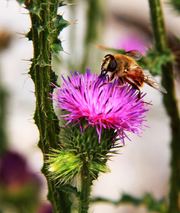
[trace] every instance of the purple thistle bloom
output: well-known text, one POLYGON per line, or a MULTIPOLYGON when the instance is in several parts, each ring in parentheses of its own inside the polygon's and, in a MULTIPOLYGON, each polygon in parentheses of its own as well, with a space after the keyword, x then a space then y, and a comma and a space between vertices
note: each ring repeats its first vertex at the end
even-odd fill
POLYGON ((132 132, 138 134, 140 133, 147 109, 147 106, 143 100, 143 94, 139 100, 138 97, 138 92, 129 85, 120 85, 117 80, 113 82, 109 82, 105 79, 100 78, 95 74, 90 73, 88 70, 85 74, 80 74, 77 72, 73 73, 67 80, 63 78, 63 82, 62 87, 57 88, 57 92, 53 95, 53 99, 57 102, 58 108, 62 109, 66 113, 61 116, 69 123, 79 123, 81 127, 81 121, 85 120, 89 126, 95 127, 100 141, 102 129, 112 129, 115 133, 117 138, 119 138, 123 140, 126 136, 125 132, 132 132))
POLYGON ((50 203, 46 202, 44 203, 42 203, 38 210, 38 213, 53 213, 52 205, 50 203))
POLYGON ((24 186, 28 184, 33 184, 31 185, 37 188, 40 188, 41 184, 41 181, 38 176, 29 169, 26 161, 24 158, 24 157, 17 153, 12 151, 6 151, 0 158, 0 185, 6 186, 8 188, 13 190, 14 189, 19 189, 19 190, 24 186))
POLYGON ((134 35, 125 36, 127 37, 121 39, 121 41, 120 39, 116 45, 119 49, 124 49, 126 51, 137 50, 142 53, 141 54, 145 55, 147 53, 149 46, 149 45, 148 41, 143 38, 138 37, 137 35, 133 34, 134 35))

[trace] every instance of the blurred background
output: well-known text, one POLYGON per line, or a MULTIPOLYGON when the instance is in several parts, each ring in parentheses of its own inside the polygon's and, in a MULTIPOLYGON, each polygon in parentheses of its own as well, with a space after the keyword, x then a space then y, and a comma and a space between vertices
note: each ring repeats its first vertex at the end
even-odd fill
MULTIPOLYGON (((4 200, 8 204, 8 199, 3 192, 10 193, 10 202, 14 201, 12 206, 2 205, 2 212, 8 213, 15 212, 15 206, 19 204, 17 197, 23 196, 24 191, 28 190, 29 197, 24 198, 26 201, 34 199, 29 210, 25 210, 24 206, 21 207, 21 212, 36 212, 45 213, 49 207, 46 207, 43 211, 43 205, 48 205, 46 202, 46 196, 47 190, 46 183, 40 172, 42 164, 42 156, 40 151, 36 146, 38 139, 38 131, 33 120, 33 115, 35 107, 34 87, 28 73, 33 53, 32 44, 24 35, 30 30, 30 21, 27 10, 22 7, 14 0, 0 0, 0 82, 1 94, 0 98, 1 130, 2 133, 0 139, 1 145, 7 146, 10 151, 3 155, 0 164, 0 184, 2 185, 0 191, 0 199, 4 200), (37 197, 33 197, 35 193, 37 197)), ((110 0, 99 1, 95 0, 69 0, 67 6, 61 7, 59 13, 63 14, 64 18, 71 23, 59 36, 62 41, 64 51, 54 57, 54 68, 58 74, 67 74, 72 70, 77 70, 84 71, 88 66, 94 72, 99 73, 102 59, 106 53, 97 48, 98 43, 112 48, 138 49, 144 56, 148 49, 152 47, 152 34, 147 0, 126 1, 110 0)), ((170 155, 169 146, 170 138, 169 121, 162 104, 162 98, 159 92, 145 85, 143 91, 147 93, 146 100, 152 102, 147 119, 147 127, 141 137, 130 135, 131 141, 126 141, 126 145, 120 150, 120 154, 115 156, 108 162, 111 172, 99 176, 98 180, 94 182, 92 193, 93 196, 100 196, 116 200, 120 197, 122 193, 128 193, 134 196, 140 197, 146 193, 150 193, 157 199, 167 196, 170 171, 169 165, 170 161, 170 155)), ((180 35, 180 28, 176 27, 180 24, 180 19, 169 4, 164 1, 164 10, 166 25, 171 46, 177 51, 178 47, 173 37, 180 35)), ((135 207, 128 205, 124 205, 116 207, 108 204, 96 204, 91 207, 90 212, 97 213, 101 212, 108 213, 144 213, 148 212, 143 206, 135 207)), ((160 82, 160 78, 156 77, 157 81, 160 82)), ((177 92, 179 87, 177 79, 177 92)))

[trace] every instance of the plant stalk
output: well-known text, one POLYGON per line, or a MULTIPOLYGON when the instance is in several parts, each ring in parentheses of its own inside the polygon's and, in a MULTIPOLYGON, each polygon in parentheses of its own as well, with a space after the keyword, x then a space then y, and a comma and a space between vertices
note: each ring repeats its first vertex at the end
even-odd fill
POLYGON ((87 68, 90 57, 92 57, 91 50, 92 52, 92 46, 94 50, 95 42, 97 40, 99 33, 99 29, 102 25, 102 18, 103 14, 102 12, 101 1, 99 0, 87 0, 87 4, 88 8, 86 18, 86 29, 84 41, 84 50, 81 67, 80 69, 82 73, 85 73, 87 68))
POLYGON ((0 109, 0 157, 2 153, 3 154, 6 149, 7 145, 6 126, 6 119, 7 111, 6 113, 7 109, 7 96, 8 96, 7 92, 2 84, 2 83, 0 79, 0 102, 1 100, 0 109))
MULTIPOLYGON (((57 0, 33 0, 28 2, 26 6, 29 11, 31 20, 32 26, 29 36, 33 43, 34 52, 34 56, 32 60, 32 64, 29 73, 33 81, 35 86, 36 106, 34 117, 35 122, 39 130, 39 137, 40 137, 38 145, 43 153, 44 163, 46 160, 48 155, 51 148, 56 148, 59 144, 59 125, 58 120, 53 109, 53 104, 49 94, 53 92, 53 89, 50 83, 56 83, 56 76, 51 67, 52 56, 51 45, 51 40, 54 35, 51 33, 57 31, 54 26, 53 22, 57 17, 57 12, 59 1, 57 0)), ((42 172, 45 176, 47 180, 48 186, 48 198, 52 204, 54 213, 70 213, 70 204, 68 201, 67 194, 59 190, 53 180, 49 178, 46 166, 43 164, 42 172)))
POLYGON ((92 181, 89 173, 88 163, 86 162, 84 162, 84 164, 82 168, 81 175, 81 189, 80 198, 79 213, 88 213, 90 198, 91 185, 92 181))
MULTIPOLYGON (((168 93, 163 95, 163 102, 170 119, 170 124, 172 136, 171 143, 171 170, 170 185, 169 202, 169 206, 168 213, 176 213, 180 212, 180 153, 179 155, 180 147, 180 118, 178 108, 178 103, 176 98, 175 89, 173 70, 173 62, 168 62, 162 66, 162 84, 168 93)), ((155 47, 157 51, 161 54, 166 53, 168 49, 168 45, 166 37, 166 32, 165 30, 163 14, 160 0, 149 0, 150 11, 151 19, 153 30, 155 42, 155 47)))

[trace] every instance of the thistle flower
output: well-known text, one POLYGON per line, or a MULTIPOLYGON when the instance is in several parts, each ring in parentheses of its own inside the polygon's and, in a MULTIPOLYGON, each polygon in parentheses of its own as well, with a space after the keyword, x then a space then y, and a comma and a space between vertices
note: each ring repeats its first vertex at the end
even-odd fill
POLYGON ((41 204, 38 210, 38 213, 52 213, 53 212, 52 205, 50 203, 46 202, 45 202, 41 204))
POLYGON ((10 190, 21 190, 25 185, 30 184, 35 186, 35 188, 39 188, 40 190, 41 185, 41 181, 38 176, 29 169, 26 160, 21 155, 15 152, 9 151, 7 151, 1 156, 0 161, 0 185, 2 185, 9 189, 10 190))
POLYGON ((145 116, 147 110, 147 106, 143 100, 144 95, 143 94, 139 100, 138 96, 138 92, 129 85, 128 84, 120 85, 118 81, 109 82, 105 79, 99 78, 96 74, 92 74, 89 70, 84 74, 80 74, 77 72, 71 74, 71 76, 66 79, 63 76, 63 82, 62 87, 58 87, 57 92, 53 95, 53 99, 57 102, 57 107, 66 112, 62 116, 67 122, 67 124, 72 123, 78 123, 82 128, 85 120, 85 126, 90 126, 95 127, 99 138, 100 143, 102 129, 109 129, 114 131, 115 135, 115 139, 120 138, 124 143, 124 139, 126 136, 126 132, 131 132, 136 134, 140 133, 142 128, 145 116))
POLYGON ((127 36, 123 38, 117 42, 116 47, 118 47, 118 49, 124 49, 126 51, 137 50, 142 53, 141 54, 145 55, 147 52, 149 45, 148 41, 147 41, 143 38, 138 37, 136 34, 131 34, 133 35, 127 36))
POLYGON ((39 176, 31 170, 28 166, 25 158, 19 154, 13 151, 8 151, 7 149, 0 157, 0 196, 1 206, 6 208, 7 207, 11 206, 12 210, 12 212, 21 212, 23 208, 24 209, 26 209, 28 213, 29 212, 35 212, 35 210, 39 204, 40 200, 40 191, 42 184, 42 182, 39 176))

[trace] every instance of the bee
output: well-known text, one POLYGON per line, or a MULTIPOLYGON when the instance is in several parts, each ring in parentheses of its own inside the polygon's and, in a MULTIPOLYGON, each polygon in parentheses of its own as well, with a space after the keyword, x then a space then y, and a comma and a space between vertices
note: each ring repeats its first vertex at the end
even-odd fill
POLYGON ((139 60, 142 56, 140 52, 135 50, 131 51, 125 52, 125 54, 106 54, 104 58, 101 67, 101 72, 100 76, 108 76, 109 81, 114 81, 112 80, 118 79, 121 84, 128 83, 134 88, 139 91, 139 93, 138 97, 140 98, 141 93, 140 89, 143 85, 145 83, 163 93, 167 93, 165 89, 159 85, 156 81, 149 73, 145 73, 145 72, 142 68, 135 60, 139 60))

